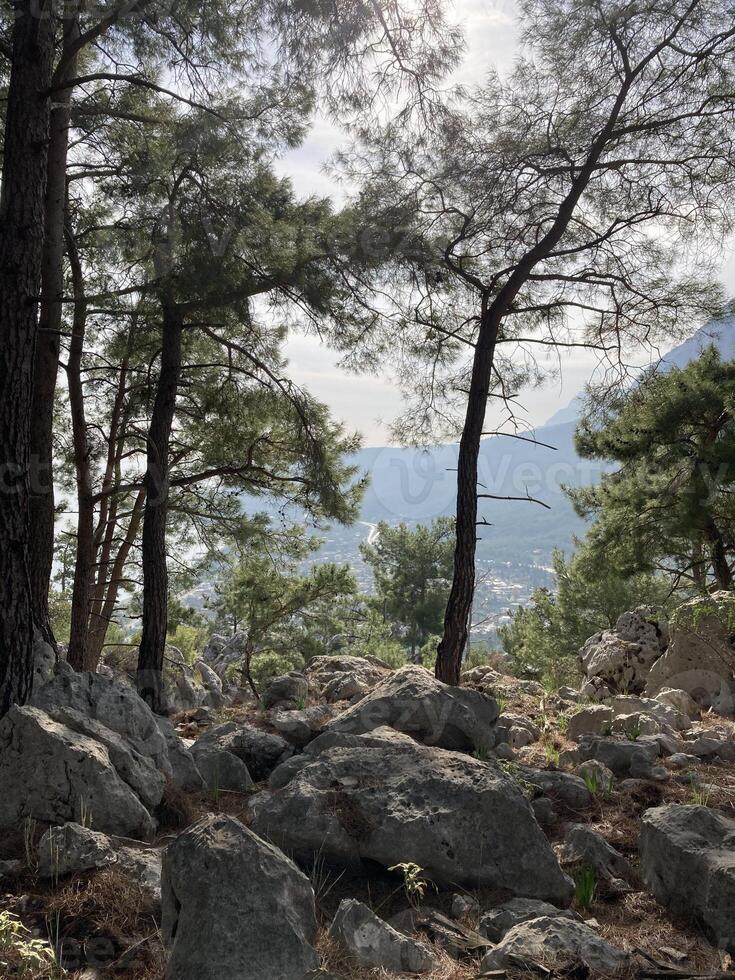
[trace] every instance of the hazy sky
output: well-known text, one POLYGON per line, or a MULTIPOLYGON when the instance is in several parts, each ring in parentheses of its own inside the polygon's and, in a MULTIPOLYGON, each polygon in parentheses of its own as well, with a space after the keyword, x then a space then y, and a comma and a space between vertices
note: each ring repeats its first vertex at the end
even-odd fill
MULTIPOLYGON (((337 365, 338 358, 315 339, 295 335, 289 341, 287 350, 291 366, 291 376, 330 406, 334 416, 346 423, 349 428, 361 431, 367 446, 387 445, 390 441, 390 421, 402 411, 402 393, 387 374, 371 377, 343 372, 337 365)), ((457 75, 458 79, 469 82, 480 81, 488 68, 494 65, 502 70, 510 67, 518 49, 518 39, 514 0, 455 0, 453 6, 456 17, 465 27, 468 44, 467 55, 457 75)), ((279 162, 279 171, 290 176, 298 194, 335 195, 334 181, 324 173, 324 165, 339 144, 341 134, 328 121, 317 119, 306 142, 279 162)), ((522 399, 528 423, 541 425, 557 410, 568 403, 589 379, 596 363, 595 354, 581 351, 564 354, 562 376, 542 389, 527 392, 522 399)), ((731 293, 735 286, 735 253, 724 262, 722 276, 731 293)))

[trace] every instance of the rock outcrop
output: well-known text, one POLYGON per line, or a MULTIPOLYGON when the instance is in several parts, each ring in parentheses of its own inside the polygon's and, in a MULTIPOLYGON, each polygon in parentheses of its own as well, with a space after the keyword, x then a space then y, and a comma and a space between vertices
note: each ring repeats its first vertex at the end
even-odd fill
POLYGON ((706 806, 668 804, 647 810, 642 818, 639 844, 641 876, 656 898, 677 914, 696 917, 706 928, 719 946, 735 955, 735 822, 706 806))
POLYGON ((346 710, 327 726, 324 730, 354 734, 362 734, 384 726, 409 734, 422 743, 454 750, 474 751, 491 749, 495 743, 495 727, 499 712, 497 702, 478 691, 453 687, 441 683, 423 667, 411 665, 395 671, 356 704, 346 710))
POLYGON ((165 980, 265 980, 303 980, 310 971, 318 969, 319 959, 312 945, 316 934, 314 894, 309 881, 284 854, 252 833, 236 819, 223 815, 209 815, 182 833, 164 852, 162 879, 162 932, 169 954, 165 980))
MULTIPOLYGON (((132 778, 127 763, 134 756, 118 754, 97 738, 78 732, 55 720, 39 708, 13 706, 0 721, 0 785, 3 789, 0 799, 0 828, 17 828, 27 816, 54 825, 68 822, 89 823, 101 831, 146 839, 154 833, 155 821, 133 786, 125 778, 132 778), (118 772, 112 756, 119 762, 124 756, 127 764, 118 772)), ((148 803, 154 802, 156 793, 149 786, 148 803)), ((157 778, 156 786, 163 792, 163 782, 153 768, 157 778)))
POLYGON ((571 881, 559 870, 559 865, 521 790, 498 766, 462 754, 417 744, 409 737, 387 728, 362 736, 330 731, 309 746, 311 753, 302 760, 288 760, 281 790, 256 795, 250 805, 253 828, 291 853, 312 860, 317 853, 326 861, 342 866, 359 866, 364 859, 374 861, 386 867, 403 862, 417 863, 437 884, 500 888, 514 895, 540 898, 567 906, 573 890, 571 881))

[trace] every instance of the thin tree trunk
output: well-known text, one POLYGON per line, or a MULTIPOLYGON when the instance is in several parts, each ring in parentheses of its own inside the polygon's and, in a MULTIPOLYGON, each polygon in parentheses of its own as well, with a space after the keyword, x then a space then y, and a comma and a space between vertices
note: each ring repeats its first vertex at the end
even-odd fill
POLYGON ((500 316, 491 317, 485 307, 482 312, 479 334, 475 349, 466 416, 458 453, 458 487, 453 581, 445 613, 444 632, 438 648, 435 672, 437 678, 447 684, 458 685, 460 680, 462 657, 467 638, 475 584, 475 557, 476 547, 478 460, 490 386, 491 375, 500 320, 500 316))
POLYGON ((169 486, 169 450, 181 364, 183 313, 175 303, 164 300, 162 304, 163 321, 160 375, 147 441, 147 468, 145 480, 146 496, 142 540, 143 584, 143 619, 137 678, 138 691, 155 712, 163 712, 163 680, 162 675, 167 628, 168 581, 166 547, 166 527, 169 486))
POLYGON ((705 530, 705 534, 707 539, 715 580, 719 589, 729 591, 733 589, 733 577, 727 557, 727 551, 722 533, 713 518, 709 517, 705 530))
MULTIPOLYGON (((49 618, 48 600, 53 562, 55 516, 53 474, 53 419, 62 323, 64 280, 64 221, 66 202, 66 176, 72 88, 65 88, 55 97, 51 107, 47 183, 45 205, 45 235, 42 266, 42 279, 38 342, 35 355, 33 403, 31 417, 31 449, 34 479, 31 486, 30 509, 30 569, 35 623, 46 640, 56 646, 49 618)), ((76 13, 65 19, 62 61, 79 35, 78 19, 76 13)), ((64 79, 76 76, 77 58, 71 57, 64 73, 64 79)))
POLYGON ((20 2, 15 3, 10 78, 6 108, 0 212, 0 459, 3 495, 0 518, 0 717, 15 703, 24 703, 31 694, 33 675, 32 651, 33 647, 32 598, 29 564, 30 428, 33 365, 38 329, 37 309, 41 280, 50 100, 47 94, 51 76, 54 38, 53 23, 47 3, 20 2))
POLYGON ((134 503, 126 533, 115 558, 109 577, 104 584, 103 598, 93 611, 90 618, 90 633, 87 650, 87 655, 96 668, 104 646, 108 628, 117 604, 119 588, 122 582, 125 565, 138 533, 142 519, 145 499, 145 490, 141 488, 134 503))
POLYGON ((67 238, 75 303, 72 336, 66 370, 71 414, 77 496, 77 530, 74 581, 72 597, 70 638, 68 660, 75 670, 94 670, 97 665, 90 662, 87 652, 89 633, 89 613, 94 575, 94 516, 95 510, 90 462, 90 448, 88 443, 81 369, 86 323, 87 308, 81 263, 72 233, 68 229, 67 238))

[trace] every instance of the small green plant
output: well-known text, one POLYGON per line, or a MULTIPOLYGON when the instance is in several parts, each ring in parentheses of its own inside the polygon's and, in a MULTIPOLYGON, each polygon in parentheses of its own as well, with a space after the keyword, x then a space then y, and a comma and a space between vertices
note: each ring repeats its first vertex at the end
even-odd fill
POLYGON ((550 742, 544 743, 544 752, 547 765, 558 767, 560 759, 560 751, 550 742))
POLYGON ((688 802, 693 805, 703 806, 707 807, 711 805, 712 787, 708 785, 703 786, 694 786, 692 788, 688 802))
POLYGON ((558 730, 560 734, 565 735, 568 733, 569 723, 569 715, 566 713, 564 713, 559 716, 557 723, 558 730))
POLYGON ((607 721, 602 724, 601 729, 601 736, 608 736, 612 735, 612 721, 607 721))
POLYGON ((473 754, 476 759, 480 761, 487 762, 490 757, 490 750, 483 746, 480 746, 475 750, 473 754))
POLYGON ((627 739, 634 742, 638 740, 641 734, 641 726, 637 723, 633 723, 625 730, 625 734, 627 739))
POLYGON ((390 867, 388 871, 399 871, 403 876, 403 887, 407 898, 412 907, 417 908, 424 899, 426 891, 430 884, 429 880, 423 877, 424 869, 412 862, 405 862, 390 867))
POLYGON ((597 890, 597 876, 595 870, 591 868, 585 867, 577 870, 574 875, 575 889, 575 903, 577 907, 583 910, 588 910, 595 901, 597 890))
POLYGON ((0 914, 0 965, 3 977, 17 977, 26 980, 48 980, 66 975, 64 970, 59 966, 55 950, 48 941, 32 937, 31 933, 14 914, 3 910, 0 914))
POLYGON ((596 796, 599 789, 599 772, 595 769, 587 769, 582 772, 582 777, 588 790, 591 795, 596 796))

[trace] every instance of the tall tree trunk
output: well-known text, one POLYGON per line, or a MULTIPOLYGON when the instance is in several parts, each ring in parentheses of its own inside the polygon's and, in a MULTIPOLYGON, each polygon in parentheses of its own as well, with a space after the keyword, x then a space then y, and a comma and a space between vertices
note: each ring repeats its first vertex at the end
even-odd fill
POLYGON ((459 447, 458 462, 458 483, 453 581, 445 613, 443 636, 438 647, 435 673, 437 678, 447 684, 458 685, 460 680, 462 656, 467 639, 475 584, 475 557, 476 547, 478 460, 490 386, 491 375, 500 320, 499 314, 491 316, 487 308, 483 308, 474 357, 465 421, 459 447))
POLYGON ((724 538, 714 519, 710 515, 705 528, 705 535, 709 546, 710 556, 716 583, 719 589, 729 591, 733 589, 733 575, 729 565, 724 538))
POLYGON ((16 702, 24 703, 31 693, 33 674, 32 652, 33 644, 32 599, 29 565, 30 425, 33 365, 38 329, 37 308, 41 282, 50 99, 48 93, 51 75, 54 40, 53 22, 47 2, 15 2, 10 79, 7 100, 0 208, 0 459, 3 495, 0 518, 0 717, 16 702))
POLYGON ((147 440, 147 468, 145 480, 146 498, 143 522, 142 545, 143 579, 143 618, 137 677, 138 692, 155 712, 163 712, 163 680, 162 675, 167 627, 168 582, 166 547, 166 526, 169 485, 169 449, 181 364, 183 313, 175 303, 165 300, 162 304, 163 321, 160 375, 147 440))
POLYGON ((94 670, 96 666, 87 655, 89 614, 94 574, 95 553, 94 540, 94 519, 95 509, 81 370, 86 325, 87 307, 81 263, 72 232, 67 229, 68 250, 73 282, 74 305, 73 328, 66 370, 71 414, 77 496, 77 531, 75 565, 71 612, 71 625, 68 661, 75 670, 94 670))
MULTIPOLYGON (((45 235, 43 255, 39 335, 35 356, 31 421, 31 456, 33 468, 30 502, 30 567, 34 620, 46 640, 56 646, 49 618, 48 601, 53 561, 55 513, 53 475, 53 418, 62 322, 64 282, 64 220, 66 205, 66 176, 72 90, 69 86, 55 96, 51 107, 48 155, 48 173, 45 204, 45 235)), ((79 34, 77 14, 65 18, 62 62, 66 64, 62 80, 75 77, 78 58, 66 58, 70 46, 77 41, 79 34)))

